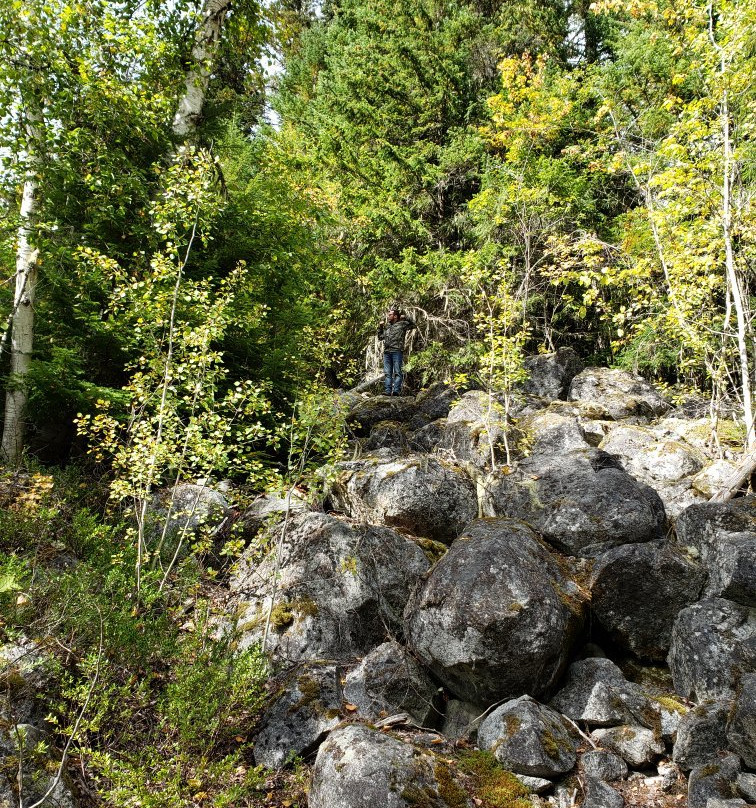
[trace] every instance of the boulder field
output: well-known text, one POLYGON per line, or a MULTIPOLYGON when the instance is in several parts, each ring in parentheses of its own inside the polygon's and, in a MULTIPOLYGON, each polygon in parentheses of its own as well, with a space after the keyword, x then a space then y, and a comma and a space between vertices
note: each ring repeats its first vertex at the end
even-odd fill
POLYGON ((274 768, 299 755, 313 765, 309 808, 468 808, 545 804, 610 808, 632 805, 732 808, 756 801, 756 497, 745 496, 715 505, 707 501, 734 467, 737 429, 731 421, 715 427, 694 402, 675 408, 650 383, 625 371, 583 367, 569 350, 528 359, 530 378, 513 398, 436 384, 413 398, 344 394, 353 441, 353 456, 331 472, 318 511, 299 505, 286 522, 272 509, 257 545, 273 547, 262 560, 250 550, 230 583, 243 644, 258 643, 267 629, 267 644, 277 667, 255 745, 257 762, 274 768))

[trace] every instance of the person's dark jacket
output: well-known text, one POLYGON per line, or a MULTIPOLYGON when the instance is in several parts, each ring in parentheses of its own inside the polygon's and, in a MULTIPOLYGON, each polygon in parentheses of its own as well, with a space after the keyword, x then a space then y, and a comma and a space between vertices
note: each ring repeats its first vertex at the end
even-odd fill
POLYGON ((405 345, 405 336, 407 332, 415 328, 416 324, 410 319, 405 317, 392 323, 382 324, 378 327, 378 339, 383 341, 384 345, 384 352, 395 351, 404 351, 405 345))

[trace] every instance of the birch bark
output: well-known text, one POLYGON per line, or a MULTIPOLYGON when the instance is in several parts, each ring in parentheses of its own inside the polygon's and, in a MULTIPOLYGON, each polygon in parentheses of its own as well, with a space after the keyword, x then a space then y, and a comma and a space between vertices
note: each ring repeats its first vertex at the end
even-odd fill
POLYGON ((34 300, 37 277, 38 250, 34 248, 32 226, 37 204, 37 192, 36 163, 32 160, 24 183, 17 240, 16 261, 16 279, 13 310, 10 319, 10 374, 6 395, 2 442, 0 449, 3 458, 9 465, 18 465, 21 461, 24 445, 26 412, 28 397, 27 379, 32 356, 34 331, 34 300))
POLYGON ((186 138, 194 132, 202 113, 207 90, 214 66, 218 44, 227 12, 231 4, 231 0, 206 0, 192 51, 192 63, 187 73, 183 93, 179 99, 172 125, 173 134, 178 138, 186 138))

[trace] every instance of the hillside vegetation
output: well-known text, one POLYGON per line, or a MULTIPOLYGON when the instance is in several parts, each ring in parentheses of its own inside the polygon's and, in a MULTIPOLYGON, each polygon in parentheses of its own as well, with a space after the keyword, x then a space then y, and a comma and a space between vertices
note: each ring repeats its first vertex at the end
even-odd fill
MULTIPOLYGON (((476 517, 523 519, 539 534, 531 540, 577 589, 563 596, 572 645, 561 648, 548 681, 503 695, 552 695, 576 649, 589 639, 582 548, 553 536, 507 497, 537 497, 538 454, 581 452, 575 467, 591 475, 606 464, 654 489, 652 527, 627 542, 673 540, 676 518, 731 485, 736 465, 754 457, 756 205, 756 7, 746 0, 514 0, 271 0, 4 0, 0 5, 0 368, 4 397, 0 482, 0 671, 5 696, 0 715, 0 805, 219 806, 306 806, 311 758, 332 727, 284 761, 254 752, 287 669, 277 638, 306 618, 319 624, 310 595, 279 598, 289 530, 298 531, 304 513, 336 511, 345 526, 321 525, 347 545, 368 522, 381 549, 394 543, 419 564, 388 618, 368 597, 359 609, 366 628, 379 620, 391 639, 410 640, 401 614, 419 580, 476 517), (436 504, 444 486, 463 485, 456 511, 396 517, 392 505, 354 504, 355 490, 405 472, 398 455, 430 477, 418 498, 436 504), (405 402, 370 397, 381 363, 376 327, 396 305, 418 324, 407 340, 405 402), (616 391, 569 391, 591 367, 613 368, 616 391), (554 389, 538 388, 540 361, 568 367, 554 389), (239 594, 237 583, 259 567, 271 591, 239 594), (656 386, 636 402, 639 375, 656 386)), ((469 756, 437 764, 428 758, 411 804, 448 808, 475 799, 519 807, 527 795, 505 777, 498 797, 481 797, 482 776, 503 776, 488 757, 469 756)), ((729 585, 704 584, 676 611, 719 597, 752 609, 745 550, 729 585)), ((477 702, 456 679, 424 659, 436 688, 485 710, 502 695, 493 684, 477 702)), ((344 651, 344 671, 386 638, 363 639, 344 651)), ((606 627, 598 633, 618 654, 650 660, 606 627)), ((362 563, 351 551, 334 556, 346 576, 362 563)), ((369 719, 342 698, 337 718, 369 719)), ((708 563, 709 546, 679 564, 708 563)), ((592 560, 610 547, 586 538, 592 560)), ((699 535, 689 526, 684 547, 697 545, 699 535)), ((296 698, 320 703, 304 684, 296 698)), ((671 640, 650 659, 663 663, 671 640)), ((321 782, 319 800, 335 799, 321 782)))

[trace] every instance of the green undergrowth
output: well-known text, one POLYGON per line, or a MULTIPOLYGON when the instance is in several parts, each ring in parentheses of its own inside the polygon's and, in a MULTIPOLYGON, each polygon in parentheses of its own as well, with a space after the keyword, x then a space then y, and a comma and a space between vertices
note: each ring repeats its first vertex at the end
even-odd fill
POLYGON ((514 775, 503 767, 492 754, 486 751, 475 750, 465 753, 459 761, 459 769, 470 777, 473 792, 476 798, 481 801, 481 808, 532 808, 528 789, 520 783, 514 775))
MULTIPOLYGON (((70 736, 69 774, 108 807, 166 808, 196 804, 219 807, 264 805, 265 771, 254 765, 249 738, 261 706, 269 673, 266 660, 256 646, 240 651, 235 633, 225 626, 218 583, 205 574, 202 559, 191 555, 181 562, 163 586, 161 569, 143 569, 138 593, 135 580, 136 552, 118 515, 107 510, 105 489, 75 469, 0 479, 0 639, 4 643, 29 639, 43 648, 50 674, 36 697, 54 731, 53 745, 61 750, 70 736)), ((5 709, 14 721, 14 688, 4 687, 5 709)), ((8 684, 15 674, 23 687, 23 675, 8 669, 2 679, 8 684)))

